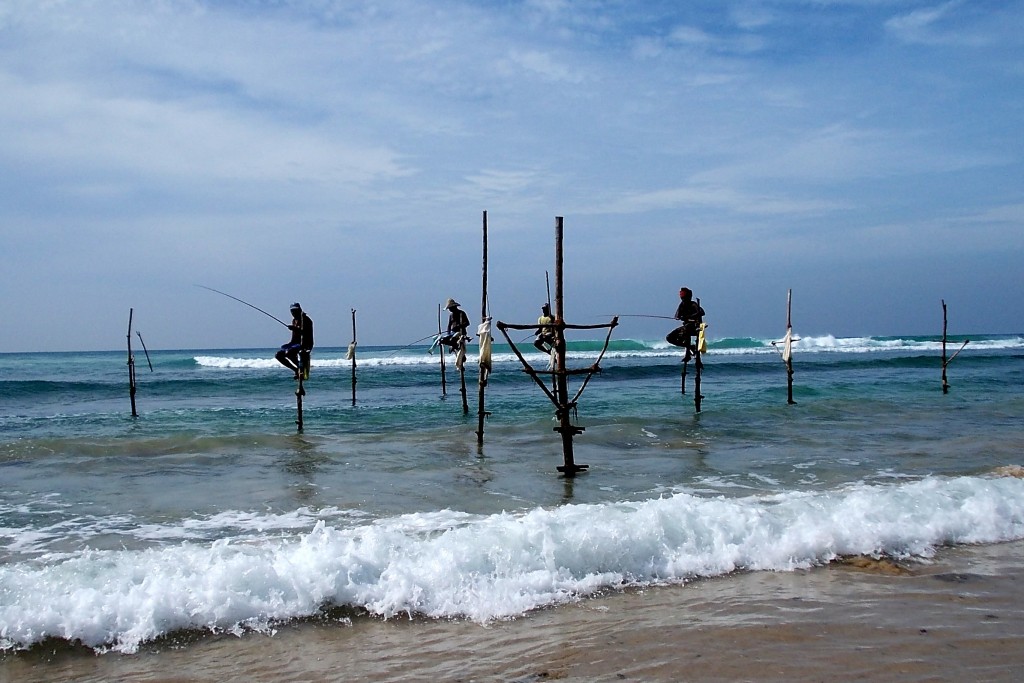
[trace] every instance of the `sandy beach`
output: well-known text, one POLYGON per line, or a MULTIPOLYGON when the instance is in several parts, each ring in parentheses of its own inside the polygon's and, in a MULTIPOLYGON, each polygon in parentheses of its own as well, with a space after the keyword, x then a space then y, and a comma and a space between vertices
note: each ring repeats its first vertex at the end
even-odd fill
POLYGON ((1024 677, 1024 596, 1021 587, 1024 542, 943 550, 930 565, 911 565, 908 572, 841 564, 809 571, 744 573, 672 587, 617 593, 487 626, 461 621, 356 618, 285 625, 274 635, 220 635, 154 643, 136 655, 96 655, 86 650, 36 648, 33 652, 6 656, 0 665, 0 681, 28 683, 34 681, 487 681, 816 681, 837 680, 964 681, 1017 681, 1024 677))

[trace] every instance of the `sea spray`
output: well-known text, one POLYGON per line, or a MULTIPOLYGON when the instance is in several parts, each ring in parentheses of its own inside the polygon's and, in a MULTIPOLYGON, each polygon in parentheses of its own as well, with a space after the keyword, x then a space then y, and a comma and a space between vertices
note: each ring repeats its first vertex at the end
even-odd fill
POLYGON ((0 644, 5 649, 23 649, 51 637, 96 647, 135 653, 141 644, 182 629, 218 632, 246 630, 267 631, 277 622, 323 614, 324 607, 345 606, 383 617, 466 618, 481 622, 518 616, 537 608, 565 603, 606 589, 676 583, 738 571, 805 569, 848 555, 886 555, 901 559, 928 558, 941 545, 996 542, 1024 538, 1024 480, 1006 477, 928 477, 918 481, 882 486, 853 485, 843 490, 729 498, 707 498, 685 493, 640 502, 570 505, 515 514, 473 515, 448 510, 401 516, 348 527, 334 527, 318 520, 312 530, 294 537, 244 542, 223 538, 207 545, 190 543, 138 551, 89 551, 49 564, 44 559, 0 567, 0 644))

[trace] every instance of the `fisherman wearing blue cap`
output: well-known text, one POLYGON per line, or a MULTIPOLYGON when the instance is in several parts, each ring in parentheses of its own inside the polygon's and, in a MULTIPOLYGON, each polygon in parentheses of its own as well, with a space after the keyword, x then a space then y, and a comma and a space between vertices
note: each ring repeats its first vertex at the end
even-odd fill
POLYGON ((300 304, 296 302, 291 305, 292 323, 286 327, 293 332, 289 342, 281 346, 275 357, 282 364, 292 370, 295 374, 295 379, 299 380, 301 372, 303 379, 308 379, 311 353, 314 343, 312 320, 302 309, 300 304))

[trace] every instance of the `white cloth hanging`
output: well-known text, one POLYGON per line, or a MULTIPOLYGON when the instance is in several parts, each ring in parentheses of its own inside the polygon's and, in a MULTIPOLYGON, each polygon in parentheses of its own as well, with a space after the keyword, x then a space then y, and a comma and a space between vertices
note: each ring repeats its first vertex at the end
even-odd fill
POLYGON ((481 373, 485 380, 489 376, 492 366, 492 350, 491 319, 487 317, 478 327, 477 333, 479 346, 479 365, 481 373))

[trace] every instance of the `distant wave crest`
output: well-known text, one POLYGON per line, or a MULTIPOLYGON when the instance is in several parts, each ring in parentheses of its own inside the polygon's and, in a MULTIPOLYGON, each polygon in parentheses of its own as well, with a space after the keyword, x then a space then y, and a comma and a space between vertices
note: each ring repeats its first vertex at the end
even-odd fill
MULTIPOLYGON (((837 337, 830 334, 806 336, 795 334, 794 354, 815 353, 865 354, 883 352, 938 352, 941 348, 941 339, 933 336, 915 337, 837 337)), ((425 346, 396 348, 384 347, 369 347, 358 354, 358 364, 362 367, 387 366, 416 366, 439 363, 439 351, 435 348, 431 354, 425 346)), ((682 350, 662 340, 621 339, 611 341, 604 352, 605 358, 628 358, 677 357, 682 350)), ((759 355, 780 353, 779 340, 739 337, 709 340, 708 355, 759 355)), ((227 369, 281 369, 280 365, 272 356, 258 357, 206 354, 194 356, 195 363, 203 367, 227 369)), ((1024 349, 1024 335, 980 335, 971 338, 967 350, 1005 350, 1024 349)), ((599 358, 604 348, 604 341, 568 341, 567 354, 569 358, 588 360, 599 358)), ((328 348, 313 355, 312 368, 348 368, 352 362, 345 358, 345 350, 328 348)), ((517 357, 508 345, 494 343, 492 363, 517 363, 517 357)), ((543 363, 545 356, 534 350, 528 342, 518 345, 520 352, 533 363, 543 363)), ((468 357, 471 364, 477 363, 476 346, 470 344, 468 357)), ((959 343, 951 343, 947 347, 951 353, 959 347, 959 343)))

